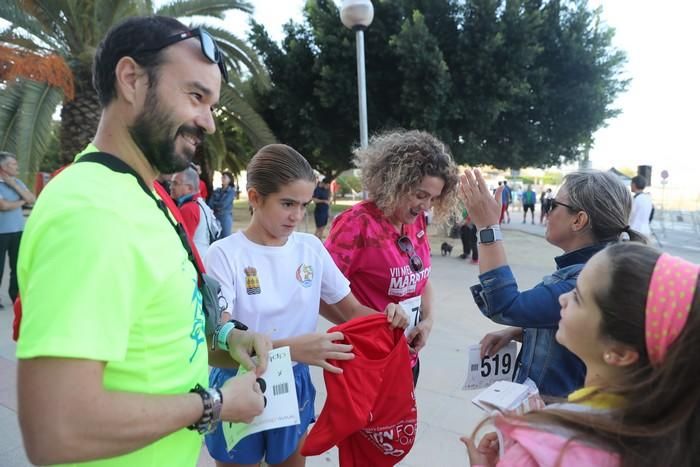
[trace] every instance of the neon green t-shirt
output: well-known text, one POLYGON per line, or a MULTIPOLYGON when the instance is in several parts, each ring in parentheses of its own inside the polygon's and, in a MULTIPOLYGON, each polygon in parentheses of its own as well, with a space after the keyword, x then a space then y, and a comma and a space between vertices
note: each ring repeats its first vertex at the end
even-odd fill
MULTIPOLYGON (((78 358, 105 362, 104 387, 109 390, 153 394, 184 394, 197 383, 207 386, 207 348, 204 333, 204 319, 195 271, 173 227, 132 175, 117 173, 100 164, 80 162, 66 169, 43 190, 27 222, 20 249, 18 272, 23 308, 23 314, 17 351, 17 358, 51 357, 78 358)), ((143 467, 195 466, 201 447, 201 436, 191 430, 183 429, 128 455, 79 465, 143 467)), ((93 145, 82 153, 97 151, 93 145)))

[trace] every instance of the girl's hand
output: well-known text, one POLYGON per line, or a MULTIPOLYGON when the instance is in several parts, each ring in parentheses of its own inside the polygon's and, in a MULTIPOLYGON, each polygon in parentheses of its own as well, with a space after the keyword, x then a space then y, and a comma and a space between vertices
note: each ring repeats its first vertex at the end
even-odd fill
POLYGON ((233 359, 250 371, 252 371, 259 377, 266 371, 269 359, 268 354, 273 346, 272 342, 269 337, 264 334, 236 329, 233 329, 228 336, 229 353, 233 359), (257 354, 257 365, 252 357, 257 354))
POLYGON ((352 352, 352 345, 333 343, 344 338, 342 332, 334 332, 332 333, 315 333, 303 335, 295 338, 291 345, 292 353, 292 359, 295 361, 318 366, 329 372, 339 374, 343 372, 341 368, 332 365, 326 360, 352 360, 355 356, 352 352))
POLYGON ((464 443, 467 448, 471 466, 478 466, 494 467, 497 465, 499 458, 499 443, 497 435, 495 432, 491 432, 482 437, 477 448, 471 437, 467 436, 463 436, 459 439, 464 443))
POLYGON ((408 326, 409 320, 408 316, 404 310, 402 309, 400 305, 393 303, 389 303, 385 309, 384 312, 387 318, 387 322, 389 322, 392 329, 398 327, 404 329, 408 326))
POLYGON ((462 200, 472 221, 479 228, 483 228, 493 225, 499 224, 502 202, 502 196, 503 186, 498 187, 494 195, 492 195, 483 177, 478 169, 471 170, 467 168, 461 177, 461 181, 459 193, 462 200))

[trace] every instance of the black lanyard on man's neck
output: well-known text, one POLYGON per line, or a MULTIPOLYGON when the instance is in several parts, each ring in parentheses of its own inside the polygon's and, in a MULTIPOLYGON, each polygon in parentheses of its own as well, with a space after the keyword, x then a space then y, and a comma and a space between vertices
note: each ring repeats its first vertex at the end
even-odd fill
POLYGON ((187 240, 187 235, 182 224, 174 221, 169 210, 164 201, 156 197, 141 176, 130 166, 122 160, 111 154, 103 152, 93 152, 81 156, 77 163, 90 162, 101 164, 115 172, 128 174, 133 176, 137 181, 139 185, 148 196, 153 199, 159 209, 165 216, 176 232, 182 244, 188 255, 188 258, 194 266, 197 273, 198 277, 203 273, 200 269, 195 259, 194 254, 187 240))

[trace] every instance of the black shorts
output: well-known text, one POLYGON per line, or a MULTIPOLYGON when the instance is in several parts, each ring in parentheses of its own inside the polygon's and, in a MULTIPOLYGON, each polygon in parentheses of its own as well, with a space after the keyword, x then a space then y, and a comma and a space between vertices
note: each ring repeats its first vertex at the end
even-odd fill
POLYGON ((315 210, 314 213, 314 217, 315 223, 317 228, 325 227, 327 225, 329 218, 329 211, 327 210, 315 210))
POLYGON ((524 204, 523 207, 525 215, 528 211, 529 210, 533 212, 534 214, 534 204, 524 204))

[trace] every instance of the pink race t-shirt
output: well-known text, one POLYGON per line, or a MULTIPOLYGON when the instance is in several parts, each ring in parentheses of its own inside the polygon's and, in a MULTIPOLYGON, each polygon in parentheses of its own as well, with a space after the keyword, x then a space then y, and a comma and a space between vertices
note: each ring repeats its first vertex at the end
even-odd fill
POLYGON ((410 238, 416 253, 423 261, 423 269, 415 273, 411 268, 408 254, 401 251, 397 243, 400 234, 374 202, 364 201, 341 213, 334 221, 325 245, 336 264, 350 282, 351 291, 361 304, 382 312, 388 303, 397 303, 421 295, 430 275, 431 266, 430 249, 424 216, 420 215, 415 223, 403 226, 403 233, 410 238))

